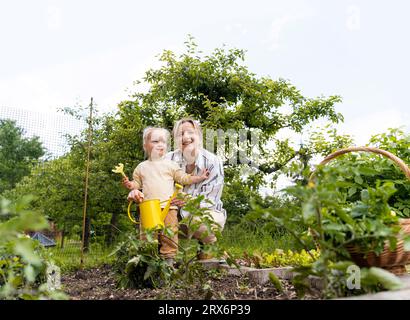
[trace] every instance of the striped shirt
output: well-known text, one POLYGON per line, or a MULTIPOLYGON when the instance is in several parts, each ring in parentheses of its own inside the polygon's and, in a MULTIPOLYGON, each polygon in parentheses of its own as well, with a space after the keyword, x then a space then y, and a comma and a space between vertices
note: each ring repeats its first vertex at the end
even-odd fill
MULTIPOLYGON (((183 190, 184 192, 193 196, 202 195, 213 203, 209 203, 204 201, 201 203, 201 207, 209 208, 210 210, 222 212, 226 218, 226 211, 223 207, 221 199, 224 181, 224 174, 222 161, 214 154, 205 149, 201 148, 195 162, 195 168, 191 175, 199 175, 203 169, 208 169, 209 173, 208 179, 196 184, 186 185, 183 190)), ((181 150, 176 150, 168 153, 165 158, 176 161, 182 170, 186 172, 187 163, 183 157, 181 150)), ((180 213, 182 217, 186 217, 189 213, 181 209, 180 213)))

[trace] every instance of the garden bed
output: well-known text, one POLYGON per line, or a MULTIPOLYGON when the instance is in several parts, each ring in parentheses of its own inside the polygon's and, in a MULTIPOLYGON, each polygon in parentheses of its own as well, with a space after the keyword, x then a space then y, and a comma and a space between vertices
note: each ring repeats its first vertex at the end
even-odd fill
MULTIPOLYGON (((61 280, 63 287, 62 289, 69 295, 71 300, 138 300, 167 299, 178 300, 182 299, 243 300, 288 300, 297 299, 296 293, 291 283, 287 280, 280 279, 283 289, 283 293, 279 292, 270 282, 263 284, 256 284, 250 280, 246 274, 240 275, 227 274, 226 272, 218 272, 212 271, 207 274, 206 286, 199 287, 198 285, 187 290, 181 289, 177 289, 170 292, 166 289, 120 289, 116 287, 115 275, 110 265, 105 265, 100 267, 86 270, 79 270, 63 275, 61 280)), ((315 293, 308 295, 303 299, 318 299, 319 295, 315 293)))

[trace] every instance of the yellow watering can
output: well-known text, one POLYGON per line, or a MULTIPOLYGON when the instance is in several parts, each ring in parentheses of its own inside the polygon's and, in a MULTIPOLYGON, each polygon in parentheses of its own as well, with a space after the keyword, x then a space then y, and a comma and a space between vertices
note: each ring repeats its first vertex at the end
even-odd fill
MULTIPOLYGON (((143 228, 145 229, 160 228, 164 226, 164 220, 168 213, 171 204, 171 200, 176 197, 177 193, 184 187, 178 184, 175 184, 176 189, 170 199, 162 202, 158 199, 146 200, 137 205, 140 209, 140 222, 135 221, 132 216, 131 211, 131 206, 134 201, 130 201, 128 207, 128 216, 131 221, 136 224, 141 223, 143 228), (161 211, 160 203, 167 202, 166 207, 161 211)), ((120 163, 111 171, 113 172, 121 174, 122 177, 126 178, 124 171, 124 164, 120 163)))
POLYGON ((167 202, 165 208, 161 211, 160 204, 166 201, 160 202, 160 199, 155 199, 145 200, 138 204, 140 211, 140 222, 135 221, 132 216, 131 211, 131 206, 134 201, 130 201, 128 207, 128 216, 131 221, 136 224, 141 223, 143 229, 153 229, 162 228, 164 225, 164 220, 168 213, 171 204, 171 200, 176 197, 177 193, 183 188, 180 184, 175 184, 176 189, 170 199, 165 202, 167 202))

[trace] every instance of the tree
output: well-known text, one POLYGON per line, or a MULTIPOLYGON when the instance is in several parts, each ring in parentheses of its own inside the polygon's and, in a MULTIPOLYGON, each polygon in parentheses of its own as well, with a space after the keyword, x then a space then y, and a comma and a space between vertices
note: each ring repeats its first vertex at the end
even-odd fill
MULTIPOLYGON (((254 196, 260 187, 265 184, 269 174, 289 170, 288 166, 297 161, 306 164, 317 151, 303 146, 295 150, 287 140, 275 137, 281 129, 289 129, 299 134, 314 121, 321 118, 333 123, 343 122, 343 116, 335 111, 335 104, 342 100, 339 96, 308 98, 302 95, 299 90, 288 81, 283 79, 274 80, 269 77, 256 77, 243 63, 245 59, 245 50, 217 48, 209 55, 203 56, 193 38, 189 37, 186 43, 186 52, 178 57, 172 51, 166 50, 161 54, 159 60, 164 64, 160 68, 147 70, 144 79, 149 91, 134 93, 133 100, 123 105, 129 108, 140 108, 143 120, 148 116, 156 124, 172 129, 173 122, 182 116, 189 115, 200 121, 205 129, 205 135, 210 129, 235 130, 247 129, 247 150, 253 149, 251 134, 257 132, 259 140, 258 144, 260 153, 255 161, 257 165, 251 170, 240 165, 229 165, 229 153, 221 150, 225 161, 226 177, 231 177, 232 181, 226 180, 223 198, 228 200, 230 212, 245 212, 249 206, 244 203, 243 192, 238 192, 237 185, 246 186, 249 190, 246 202, 249 204, 249 198, 254 196), (270 149, 268 145, 275 145, 270 149)), ((339 144, 340 140, 334 139, 335 144, 339 144)))
MULTIPOLYGON (((127 205, 126 198, 127 191, 121 184, 121 178, 111 170, 120 162, 124 164, 127 175, 131 178, 132 172, 136 165, 144 159, 144 154, 142 146, 142 131, 144 127, 153 123, 142 119, 139 107, 127 108, 127 102, 118 104, 119 110, 115 116, 110 114, 94 118, 91 154, 88 201, 89 205, 90 222, 96 230, 96 234, 104 237, 106 243, 111 244, 118 234, 118 230, 123 231, 130 228, 131 224, 125 214, 127 205)), ((70 161, 77 167, 84 166, 86 155, 85 140, 85 131, 82 136, 71 139, 70 161)))
POLYGON ((274 80, 268 77, 259 78, 248 70, 242 63, 245 58, 245 50, 217 48, 210 56, 201 57, 201 51, 197 50, 197 45, 191 36, 186 43, 187 51, 178 58, 174 53, 168 50, 164 51, 159 60, 165 64, 157 70, 151 69, 147 71, 144 80, 151 86, 147 93, 137 93, 133 96, 143 107, 158 118, 162 118, 162 123, 171 128, 173 119, 183 114, 188 114, 201 121, 205 127, 227 129, 257 128, 262 131, 266 139, 270 138, 283 128, 289 128, 299 133, 311 121, 324 117, 335 123, 343 120, 342 114, 335 112, 334 104, 341 101, 340 96, 322 97, 314 99, 305 97, 292 85, 287 81, 282 79, 274 80))
POLYGON ((29 174, 33 166, 37 161, 41 157, 46 153, 38 137, 26 138, 24 136, 24 130, 16 125, 16 122, 11 120, 0 120, 0 194, 6 190, 11 189, 25 176, 29 174))
MULTIPOLYGON (((189 115, 201 121, 205 134, 212 129, 233 130, 245 129, 249 132, 260 131, 259 145, 264 146, 273 142, 277 145, 275 152, 262 148, 258 158, 259 166, 249 169, 248 164, 230 165, 228 153, 223 150, 222 155, 225 161, 225 183, 223 201, 229 217, 241 217, 249 210, 251 200, 263 201, 258 192, 262 186, 267 185, 274 180, 269 174, 289 171, 294 162, 301 161, 335 145, 332 141, 341 142, 336 139, 326 141, 325 145, 313 141, 299 150, 294 150, 288 141, 277 139, 276 135, 282 128, 289 128, 297 132, 303 130, 314 120, 324 118, 336 123, 344 118, 336 112, 333 105, 341 100, 336 96, 313 99, 302 96, 297 89, 285 80, 273 80, 266 77, 260 78, 253 74, 243 64, 245 51, 218 49, 208 56, 202 57, 192 37, 187 42, 187 51, 178 58, 172 51, 164 51, 160 58, 164 65, 156 70, 148 70, 144 78, 149 90, 135 93, 127 100, 120 102, 116 113, 94 118, 91 155, 89 199, 91 224, 98 235, 103 236, 107 242, 112 242, 118 231, 130 230, 132 226, 126 215, 126 189, 121 186, 120 177, 111 170, 120 162, 124 164, 126 174, 130 177, 137 164, 145 159, 142 144, 142 131, 147 126, 161 126, 171 130, 176 119, 189 115)), ((57 224, 64 225, 70 230, 81 220, 80 209, 83 205, 84 173, 87 145, 87 131, 69 139, 71 150, 63 159, 53 160, 40 175, 28 177, 19 187, 21 191, 29 189, 42 197, 36 204, 43 207, 46 203, 51 207, 46 211, 56 219, 57 224), (62 165, 65 171, 59 170, 62 165)), ((66 109, 68 113, 81 118, 75 111, 66 109)), ((250 147, 252 141, 249 134, 245 143, 250 147)))

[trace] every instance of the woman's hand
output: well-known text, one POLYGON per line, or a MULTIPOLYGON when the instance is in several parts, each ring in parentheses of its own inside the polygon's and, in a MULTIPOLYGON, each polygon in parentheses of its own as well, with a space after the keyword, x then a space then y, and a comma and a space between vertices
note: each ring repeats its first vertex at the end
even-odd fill
POLYGON ((180 208, 184 206, 186 203, 191 197, 190 195, 184 192, 179 192, 181 193, 178 193, 177 197, 173 198, 171 201, 171 205, 172 205, 176 206, 180 208))
POLYGON ((186 202, 185 201, 180 199, 175 198, 171 200, 171 205, 176 206, 179 208, 183 207, 184 206, 186 202))
POLYGON ((144 199, 144 194, 140 191, 136 189, 134 189, 129 193, 127 198, 129 202, 130 201, 134 201, 138 203, 141 203, 144 199))

